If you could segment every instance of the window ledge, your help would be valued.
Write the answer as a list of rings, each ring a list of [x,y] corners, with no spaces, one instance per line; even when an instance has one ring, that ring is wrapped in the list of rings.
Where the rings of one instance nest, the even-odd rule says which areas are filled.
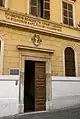
[[[80,28],[76,26],[72,26],[64,24],[65,23],[60,23],[60,24],[56,22],[49,20],[51,19],[48,20],[44,18],[42,18],[38,16],[34,16],[30,14],[26,14],[29,16],[36,19],[41,20],[48,22],[48,21],[51,22],[55,23],[57,25],[61,26],[75,30],[79,30],[80,32]]]
[[[62,23],[60,23],[61,26],[72,29],[79,30],[80,32],[80,28],[76,26],[72,26]]]
[[[8,9],[10,8],[5,8],[5,6],[0,6],[0,10],[4,11]]]
[[[50,18],[49,20],[38,16],[30,15],[32,14],[27,14],[28,16],[39,19],[39,20],[43,20],[50,21]]]

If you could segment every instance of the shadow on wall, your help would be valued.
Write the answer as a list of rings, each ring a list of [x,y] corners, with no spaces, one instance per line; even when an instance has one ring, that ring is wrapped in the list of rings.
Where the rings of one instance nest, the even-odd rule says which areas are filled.
[[[58,109],[71,106],[75,105],[80,104],[80,78],[78,77],[60,77],[54,76],[56,77],[52,76],[52,101],[48,101],[47,104],[48,109],[50,110],[51,108],[51,110]]]

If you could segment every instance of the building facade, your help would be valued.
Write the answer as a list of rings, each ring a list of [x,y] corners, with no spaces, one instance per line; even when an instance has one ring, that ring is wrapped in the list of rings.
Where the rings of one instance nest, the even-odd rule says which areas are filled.
[[[1,61],[0,66],[1,64],[0,73],[2,75],[20,75],[20,79],[19,86],[20,84],[19,92],[20,90],[19,97],[19,106],[20,112],[35,111],[42,110],[46,110],[46,102],[51,100],[51,89],[52,91],[51,84],[51,76],[80,76],[80,22],[80,17],[79,13],[80,9],[80,0],[19,0],[0,0],[0,42],[1,46],[0,51],[1,49],[0,55],[1,55],[0,59]]]

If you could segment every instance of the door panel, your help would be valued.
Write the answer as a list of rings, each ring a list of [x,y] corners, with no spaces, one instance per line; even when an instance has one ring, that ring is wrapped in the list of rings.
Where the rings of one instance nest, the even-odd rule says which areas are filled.
[[[35,111],[40,111],[45,110],[46,104],[46,83],[45,70],[45,62],[35,62]]]

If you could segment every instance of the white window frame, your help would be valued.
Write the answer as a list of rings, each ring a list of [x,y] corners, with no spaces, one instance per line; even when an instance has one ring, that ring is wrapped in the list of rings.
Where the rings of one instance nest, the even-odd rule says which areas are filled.
[[[8,0],[3,0],[4,5],[4,9],[5,8],[8,8]],[[3,7],[3,6],[0,6],[1,7]]]
[[[8,8],[8,0],[4,0],[5,3],[4,4],[5,6],[3,7]]]
[[[27,0],[27,14],[29,14],[30,10],[30,0]]]
[[[61,0],[61,23],[65,25],[69,26],[71,25],[65,24],[63,22],[63,10],[62,3],[63,1],[67,3],[72,4],[73,8],[73,26],[70,27],[76,27],[75,18],[75,2],[70,0]]]

